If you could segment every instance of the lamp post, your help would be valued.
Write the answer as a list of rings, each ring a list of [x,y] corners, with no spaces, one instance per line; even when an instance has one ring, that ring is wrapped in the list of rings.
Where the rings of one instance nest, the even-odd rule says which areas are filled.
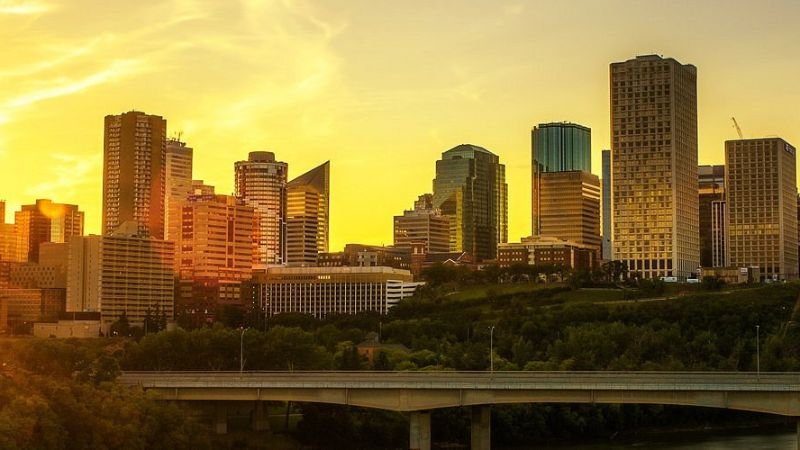
[[[493,372],[493,334],[495,327],[494,325],[488,327],[488,328],[490,332],[490,372]]]
[[[240,336],[240,375],[243,371],[244,366],[243,353],[243,337],[246,330],[246,328],[242,328]]]
[[[760,325],[756,325],[756,329],[757,335],[756,334],[757,354],[757,381],[760,381]]]

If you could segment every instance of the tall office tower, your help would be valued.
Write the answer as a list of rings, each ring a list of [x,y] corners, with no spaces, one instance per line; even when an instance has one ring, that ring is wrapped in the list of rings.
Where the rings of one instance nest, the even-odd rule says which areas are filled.
[[[714,264],[714,251],[724,252],[724,241],[720,242],[716,240],[725,236],[719,232],[724,222],[720,222],[717,216],[717,231],[715,240],[714,214],[714,202],[720,202],[724,200],[725,165],[703,165],[698,167],[699,220],[700,254],[700,266],[705,267],[720,267]]]
[[[138,225],[138,233],[143,237],[164,238],[165,167],[166,153],[166,120],[159,116],[150,115],[135,110],[118,115],[105,116],[102,233],[108,234],[124,223],[130,221],[135,221]]]
[[[181,209],[181,205],[192,192],[192,175],[193,149],[177,139],[169,139],[166,145],[165,190],[166,194],[164,206],[165,212],[164,222],[165,240],[175,240],[175,236],[180,232],[178,223],[180,220],[179,216]]]
[[[581,171],[541,173],[540,178],[540,206],[539,226],[540,234],[536,236],[553,237],[592,247],[598,255],[601,249],[600,226],[600,200],[601,196],[600,181],[596,175]]]
[[[286,187],[286,251],[287,263],[295,265],[312,266],[316,265],[318,253],[329,251],[330,163],[327,161],[290,181]]]
[[[462,144],[442,153],[442,159],[436,162],[436,177],[433,181],[433,207],[441,210],[443,215],[448,216],[450,227],[450,250],[468,252],[475,258],[480,260],[496,258],[497,243],[507,242],[508,225],[507,208],[507,185],[505,181],[505,166],[499,163],[499,158],[484,148],[468,144]]]
[[[17,245],[16,253],[20,261],[39,262],[39,247],[41,243],[50,242],[63,243],[73,236],[82,236],[84,227],[84,213],[78,210],[78,205],[72,205],[55,203],[47,199],[38,199],[34,205],[23,205],[20,211],[15,213]]]
[[[254,264],[258,266],[281,264],[286,262],[285,230],[286,204],[286,189],[288,165],[284,162],[276,161],[274,153],[263,151],[250,152],[248,161],[239,161],[235,163],[235,195],[244,199],[247,204],[255,208],[259,224],[255,238],[257,249]]]
[[[792,280],[798,278],[798,235],[796,169],[796,152],[794,147],[780,138],[764,138],[725,141],[726,177],[725,191],[727,208],[728,242],[728,257],[730,264],[737,267],[759,266],[762,276],[771,279]]]
[[[539,193],[542,173],[572,171],[580,171],[591,172],[591,130],[581,125],[567,122],[538,124],[531,131],[532,153],[532,231],[533,236],[541,235],[539,216],[541,212],[540,198]]]
[[[711,202],[711,267],[725,267],[729,266],[729,262],[727,254],[728,231],[726,213],[726,201],[724,200],[716,200]]]
[[[228,305],[241,306],[240,288],[242,281],[251,279],[254,250],[253,234],[257,225],[253,207],[245,205],[244,200],[231,196],[213,195],[190,195],[182,205],[180,232],[175,237],[176,256],[175,260],[179,281],[179,293],[176,299],[176,319],[184,326],[198,327],[214,320],[221,307]]]
[[[67,312],[98,311],[106,328],[124,313],[132,324],[141,326],[149,310],[153,314],[163,313],[169,321],[173,319],[174,297],[174,260],[175,254],[173,242],[140,237],[141,224],[131,221],[121,225],[110,235],[99,236],[73,237],[69,242],[67,285]]]
[[[698,218],[697,161],[697,75],[695,66],[682,64],[671,58],[649,55],[610,65],[612,150],[613,230],[612,235],[614,258],[625,262],[631,273],[637,272],[646,278],[669,277],[686,278],[695,273],[700,261]]]
[[[433,194],[423,194],[415,201],[413,210],[405,210],[402,216],[394,216],[394,247],[415,247],[421,244],[423,253],[444,253],[449,251],[449,222],[447,217],[442,215],[441,211],[433,206]]]
[[[612,194],[611,167],[611,150],[602,150],[602,243],[602,259],[608,261],[613,260],[612,231],[612,208],[611,204]]]

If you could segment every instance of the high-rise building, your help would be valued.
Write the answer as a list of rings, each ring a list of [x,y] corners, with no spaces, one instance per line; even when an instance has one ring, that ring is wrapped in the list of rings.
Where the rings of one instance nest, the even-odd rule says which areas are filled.
[[[602,259],[608,261],[613,260],[612,229],[612,207],[611,203],[612,195],[611,166],[611,150],[602,150],[602,246]]]
[[[715,257],[714,252],[724,254],[724,234],[720,232],[725,222],[719,222],[719,216],[714,220],[714,202],[724,202],[725,165],[703,165],[698,167],[699,220],[700,251],[700,263],[702,267],[717,267],[721,265],[715,265],[715,259],[719,262],[720,256]]]
[[[728,231],[726,213],[726,200],[716,200],[711,202],[711,267],[725,267],[729,266],[729,261],[727,255],[727,247]]]
[[[191,195],[215,195],[215,186],[206,184],[203,180],[192,180],[191,189]]]
[[[759,266],[762,278],[778,280],[792,280],[798,278],[798,252],[796,162],[796,149],[781,138],[764,138],[725,141],[726,178],[725,187],[728,233],[728,259],[731,265],[736,267]]]
[[[538,192],[540,188],[540,177],[541,173],[572,171],[578,171],[591,172],[591,129],[581,125],[567,122],[539,124],[532,129],[531,135],[532,155],[532,235],[541,235],[539,215],[541,212],[540,197]]]
[[[166,146],[166,120],[159,116],[150,115],[135,110],[118,115],[105,116],[102,233],[109,234],[125,222],[132,221],[138,223],[138,232],[142,237],[164,238],[164,221]]]
[[[0,262],[5,261],[9,261],[14,262],[19,260],[17,253],[17,239],[16,228],[14,224],[5,222],[5,201],[0,199]]]
[[[540,213],[538,219],[540,236],[553,237],[585,245],[595,250],[599,256],[601,246],[600,229],[600,201],[601,195],[599,178],[595,175],[585,171],[567,171],[563,172],[546,172],[539,175],[539,195]]]
[[[468,144],[461,144],[443,153],[442,158],[436,162],[436,177],[433,181],[433,207],[441,210],[443,215],[448,217],[450,228],[450,251],[466,251],[481,260],[496,258],[497,243],[507,242],[508,227],[507,204],[507,185],[505,181],[505,166],[499,163],[499,157],[484,148]]]
[[[139,325],[143,323],[148,311],[152,314],[163,314],[172,321],[174,304],[174,242],[140,237],[141,225],[132,221],[118,227],[111,235],[75,237],[70,240],[67,282],[67,311],[72,312],[92,311],[101,313],[101,320],[107,325],[116,321],[124,312],[131,324]]]
[[[254,265],[259,266],[282,264],[286,262],[285,228],[286,230],[286,189],[288,165],[284,162],[276,161],[274,153],[263,151],[250,152],[247,161],[239,161],[235,163],[235,195],[244,199],[246,203],[255,209],[259,224],[255,238],[257,249]]]
[[[288,264],[311,266],[316,264],[318,252],[328,252],[329,244],[330,165],[329,161],[291,180],[286,187],[286,255]]]
[[[169,139],[166,145],[165,190],[166,194],[164,207],[165,211],[164,226],[166,240],[175,240],[175,236],[180,232],[177,224],[180,220],[181,205],[192,192],[192,179],[193,149],[186,146],[186,143],[176,139]]]
[[[449,251],[449,222],[447,217],[442,215],[440,210],[433,207],[433,194],[423,194],[415,201],[413,210],[405,210],[403,216],[394,216],[394,247],[411,247],[422,243],[424,253],[443,253]]]
[[[181,232],[175,236],[176,256],[175,260],[179,281],[179,292],[175,307],[176,319],[181,325],[196,327],[213,321],[223,306],[241,306],[240,286],[242,282],[251,278],[254,253],[253,234],[257,225],[253,208],[244,204],[242,199],[231,196],[213,195],[191,195],[183,202],[180,226]]]
[[[47,199],[38,199],[34,205],[23,205],[20,211],[15,213],[15,219],[17,243],[16,253],[21,261],[39,262],[39,247],[41,243],[50,242],[63,243],[73,236],[82,236],[84,227],[84,213],[78,210],[78,205],[72,205],[55,203]]]
[[[697,150],[697,75],[695,66],[682,64],[671,58],[649,55],[610,65],[612,150],[613,230],[612,238],[614,258],[625,262],[630,273],[638,273],[647,278],[672,276],[684,279],[695,273],[700,262],[698,217]]]

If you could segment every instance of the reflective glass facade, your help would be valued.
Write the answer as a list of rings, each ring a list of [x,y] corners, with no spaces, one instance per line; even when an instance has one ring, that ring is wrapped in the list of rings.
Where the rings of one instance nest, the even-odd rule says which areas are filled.
[[[442,159],[436,162],[436,177],[433,182],[433,207],[440,209],[443,215],[447,216],[450,224],[450,251],[467,251],[478,259],[492,259],[496,257],[497,243],[507,242],[507,185],[505,181],[505,166],[499,163],[498,156],[481,147],[467,144],[462,144],[442,153]]]

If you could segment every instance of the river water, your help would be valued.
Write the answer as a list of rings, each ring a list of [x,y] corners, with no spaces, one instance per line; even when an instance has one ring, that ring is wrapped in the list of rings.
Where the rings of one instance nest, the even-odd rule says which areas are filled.
[[[621,450],[644,449],[671,450],[797,450],[796,433],[742,433],[724,434],[720,432],[711,432],[707,434],[694,434],[684,437],[675,437],[671,436],[662,440],[655,438],[651,440],[634,441],[623,443],[607,444],[587,444],[558,446],[550,447],[559,450]],[[535,448],[548,448],[539,446]]]

